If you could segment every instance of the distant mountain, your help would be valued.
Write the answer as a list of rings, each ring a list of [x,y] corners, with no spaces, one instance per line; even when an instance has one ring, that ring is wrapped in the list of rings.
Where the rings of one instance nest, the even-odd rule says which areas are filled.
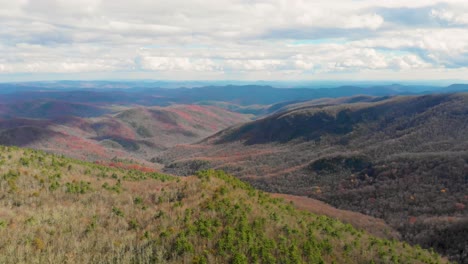
[[[262,189],[267,191],[309,196],[324,201],[340,208],[356,211],[382,218],[402,233],[404,240],[432,247],[460,262],[467,261],[468,199],[466,192],[468,185],[468,94],[441,94],[418,96],[400,96],[389,98],[361,98],[357,103],[320,105],[313,102],[297,103],[264,118],[226,129],[194,145],[175,147],[160,155],[157,160],[165,164],[168,172],[188,175],[194,170],[213,167],[226,170]]]
[[[438,91],[445,92],[464,92],[468,91],[468,84],[454,84],[440,90]]]
[[[19,105],[12,106],[8,110],[11,114],[5,114],[6,119],[0,120],[0,144],[36,148],[88,160],[105,159],[110,159],[115,156],[143,159],[149,158],[162,150],[177,144],[195,142],[229,126],[250,120],[248,116],[235,113],[213,106],[183,105],[176,105],[168,107],[143,107],[127,108],[111,114],[104,114],[112,110],[98,107],[88,107],[79,103],[47,102],[40,101],[26,104],[30,107],[23,107]],[[11,116],[26,116],[27,118],[14,117],[8,118]],[[91,115],[93,118],[84,118]]]
[[[269,86],[251,85],[236,86],[232,85],[222,86],[208,86],[196,88],[175,88],[171,89],[145,86],[129,86],[132,84],[126,84],[120,88],[104,88],[107,86],[99,86],[95,88],[86,88],[82,85],[76,88],[69,84],[62,89],[48,87],[43,85],[38,87],[30,86],[25,86],[15,91],[10,84],[0,84],[0,90],[4,85],[7,92],[0,93],[0,103],[25,103],[36,100],[58,101],[62,102],[92,105],[102,107],[114,105],[168,106],[174,104],[214,104],[235,111],[245,113],[264,114],[261,105],[265,108],[275,104],[291,101],[300,101],[327,98],[349,97],[358,95],[375,96],[386,96],[468,91],[468,85],[455,85],[447,87],[418,86],[414,85],[410,86],[398,85],[398,84],[368,87],[348,86],[342,86],[334,88],[292,88],[282,89]]]
[[[74,103],[62,101],[48,100],[36,100],[34,101],[29,101],[12,104],[10,103],[0,106],[0,117],[7,118],[15,118],[19,117],[26,118],[41,118],[45,119],[56,118],[66,116],[89,117],[97,117],[111,112],[111,110],[99,106],[86,103]]]

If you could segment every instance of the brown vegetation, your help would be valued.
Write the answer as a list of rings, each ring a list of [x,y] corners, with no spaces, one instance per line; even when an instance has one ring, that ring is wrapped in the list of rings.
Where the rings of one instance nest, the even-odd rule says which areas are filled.
[[[409,235],[415,232],[415,226],[405,224],[410,217],[425,218],[436,216],[468,217],[467,202],[464,198],[468,185],[468,94],[397,97],[373,102],[326,106],[297,105],[291,109],[242,125],[222,131],[200,143],[201,148],[174,148],[162,154],[158,160],[166,165],[166,171],[183,175],[193,173],[189,164],[202,160],[209,163],[204,166],[225,170],[251,183],[256,187],[266,191],[307,196],[324,201],[341,209],[352,210],[383,219],[400,232],[407,241],[434,248],[460,262],[467,261],[468,243],[466,239],[466,227],[456,226],[457,233],[445,228],[438,233],[423,232],[418,235]],[[445,230],[450,233],[458,243],[437,244],[438,236],[446,236]],[[247,155],[254,152],[266,154],[258,155]]]
[[[112,168],[47,154],[34,150],[0,147],[0,263],[266,263],[444,263],[448,262],[434,253],[393,240],[379,239],[334,219],[297,210],[287,203],[254,188],[220,171],[204,171],[195,176],[180,179],[162,174]]]
[[[375,236],[387,239],[399,239],[401,238],[399,233],[391,227],[386,224],[383,220],[359,213],[347,210],[340,210],[321,201],[303,196],[298,196],[285,194],[273,193],[272,197],[284,198],[284,200],[292,202],[298,209],[305,210],[318,215],[325,215],[337,219],[342,222],[351,224],[354,227],[358,229],[364,230]]]

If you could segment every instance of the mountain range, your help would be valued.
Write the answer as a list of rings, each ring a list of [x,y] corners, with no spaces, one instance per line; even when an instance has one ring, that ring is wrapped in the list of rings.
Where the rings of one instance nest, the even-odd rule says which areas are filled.
[[[249,195],[249,185],[287,201],[299,209],[337,219],[382,239],[397,239],[435,251],[458,263],[468,263],[468,195],[468,93],[468,85],[461,84],[442,87],[419,85],[342,86],[335,88],[294,88],[282,89],[258,85],[228,86],[208,86],[193,88],[159,88],[150,83],[76,82],[58,82],[54,83],[0,84],[0,144],[37,149],[82,160],[78,161],[66,159],[59,164],[71,164],[71,173],[66,172],[65,165],[51,168],[66,176],[64,180],[57,181],[64,193],[59,196],[74,202],[85,198],[71,198],[67,192],[67,182],[80,192],[90,182],[94,194],[126,208],[125,216],[135,212],[117,196],[104,197],[98,187],[104,178],[108,185],[102,189],[117,188],[114,180],[123,180],[126,173],[153,173],[188,176],[174,179],[177,183],[166,185],[173,191],[156,195],[170,200],[184,186],[199,186],[184,195],[194,196],[182,201],[190,207],[171,216],[179,219],[195,208],[203,198],[204,176],[207,172],[221,190],[227,179],[230,199],[239,195]],[[28,189],[31,183],[28,177],[37,174],[36,167],[49,168],[41,159],[52,160],[62,158],[33,151],[13,148],[4,148],[5,173],[19,166],[20,181],[10,181],[5,176],[0,187],[6,192],[23,197],[19,204],[28,204],[25,197],[39,191]],[[205,253],[195,248],[177,256],[162,255],[171,262],[190,259],[233,260],[236,256],[232,252],[222,256]],[[125,183],[126,195],[144,195],[149,202],[151,191],[143,187],[145,183]],[[203,236],[188,239],[192,247],[201,241],[212,250],[219,250],[218,244],[209,244]],[[147,245],[163,241],[155,238],[146,240],[146,254],[157,260],[155,248]],[[347,260],[338,249],[336,256],[319,254],[325,262]],[[36,237],[57,248],[54,235],[40,233]],[[177,225],[174,230],[184,230],[185,239],[193,234],[193,223],[189,225]],[[149,214],[143,213],[135,219],[126,219],[128,226],[134,220],[140,225],[149,221]],[[287,213],[283,209],[260,216],[278,220]],[[166,243],[176,243],[183,234],[172,230]],[[50,201],[52,193],[40,191],[38,202]],[[41,156],[31,169],[24,160],[37,155]],[[100,214],[98,224],[119,225]],[[17,224],[7,216],[19,213],[14,210],[0,216],[7,219],[8,226]],[[382,263],[391,262],[394,254],[381,253]],[[414,258],[401,252],[400,261],[414,263]],[[241,255],[250,262],[258,257],[243,250]],[[311,261],[304,252],[304,245],[296,245],[302,253],[304,262]],[[368,260],[352,252],[352,260]],[[144,232],[155,233],[147,228],[137,232],[138,236],[144,236]],[[54,177],[49,175],[48,186],[42,187],[50,190]],[[100,178],[103,173],[114,172],[116,176]],[[213,190],[214,200],[225,191]],[[264,213],[263,204],[250,204]],[[300,224],[293,224],[297,230],[306,232]],[[246,193],[235,191],[241,185],[245,187]],[[121,253],[130,258],[131,252],[122,249]],[[268,237],[278,245],[279,237]],[[26,191],[12,191],[15,185]],[[87,212],[86,221],[92,219],[91,212]],[[131,245],[143,252],[139,243]],[[216,231],[222,232],[227,228],[222,225]],[[422,263],[431,263],[432,259],[427,257]],[[271,253],[278,259],[283,253]],[[8,156],[20,157],[10,162]],[[243,182],[236,180],[223,172],[231,174]],[[293,239],[288,231],[283,236]],[[295,218],[286,222],[297,223]]]

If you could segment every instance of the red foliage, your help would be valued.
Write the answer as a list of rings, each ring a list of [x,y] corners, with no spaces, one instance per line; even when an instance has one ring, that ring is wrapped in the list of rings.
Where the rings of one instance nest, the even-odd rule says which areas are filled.
[[[197,124],[201,126],[206,130],[217,131],[220,129],[220,124],[232,123],[236,123],[237,119],[233,117],[237,116],[235,115],[241,116],[239,115],[220,108],[211,106],[187,105],[182,106],[178,106],[166,109],[178,115],[182,119],[186,122],[191,123],[187,128],[193,127],[193,124]]]
[[[216,118],[220,117],[218,116],[211,111],[214,109],[210,109],[213,107],[204,107],[197,105],[190,105],[186,106],[186,109],[190,111],[201,113],[201,114],[215,118]]]
[[[59,147],[61,149],[71,153],[79,151],[83,151],[83,153],[90,153],[102,157],[106,157],[107,153],[104,147],[89,140],[84,139],[79,137],[71,136],[65,136],[63,137],[59,137],[55,138],[55,142]]]
[[[187,121],[192,122],[194,121],[192,115],[191,115],[183,110],[184,109],[170,109],[170,111],[176,114],[181,118]]]

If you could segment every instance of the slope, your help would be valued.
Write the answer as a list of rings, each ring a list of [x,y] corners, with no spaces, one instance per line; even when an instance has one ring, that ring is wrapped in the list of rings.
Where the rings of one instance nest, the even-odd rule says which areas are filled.
[[[114,113],[91,118],[83,118],[79,116],[61,116],[59,111],[55,114],[44,112],[46,119],[18,118],[8,118],[0,121],[0,144],[35,148],[88,160],[110,159],[114,157],[132,157],[140,160],[145,159],[166,148],[179,143],[192,143],[229,126],[249,120],[248,116],[235,113],[217,107],[207,106],[185,105],[176,105],[167,107],[140,107],[128,108]]]
[[[468,232],[468,198],[466,191],[468,187],[468,94],[446,94],[438,95],[396,97],[372,102],[326,106],[302,104],[270,116],[222,131],[198,144],[173,148],[157,160],[166,164],[166,171],[179,174],[191,174],[194,170],[213,167],[226,170],[259,188],[267,191],[308,196],[327,202],[339,208],[351,210],[382,218],[402,233],[404,240],[431,247],[461,262],[468,262],[468,243],[466,239]]]
[[[356,212],[345,210],[341,210],[327,204],[318,200],[303,196],[298,196],[276,193],[272,193],[271,196],[277,198],[281,198],[293,204],[297,209],[305,210],[318,215],[324,215],[352,225],[354,227],[358,229],[363,230],[377,237],[389,239],[401,239],[400,234],[382,220]]]
[[[156,263],[252,263],[256,262],[269,263],[387,263],[391,262],[410,263],[446,263],[436,254],[393,240],[378,239],[352,227],[327,217],[296,210],[280,199],[275,199],[222,172],[210,171],[200,172],[198,176],[179,179],[162,174],[109,168],[46,154],[38,151],[0,146],[1,166],[0,190],[2,194],[0,198],[0,262],[5,263]]]

